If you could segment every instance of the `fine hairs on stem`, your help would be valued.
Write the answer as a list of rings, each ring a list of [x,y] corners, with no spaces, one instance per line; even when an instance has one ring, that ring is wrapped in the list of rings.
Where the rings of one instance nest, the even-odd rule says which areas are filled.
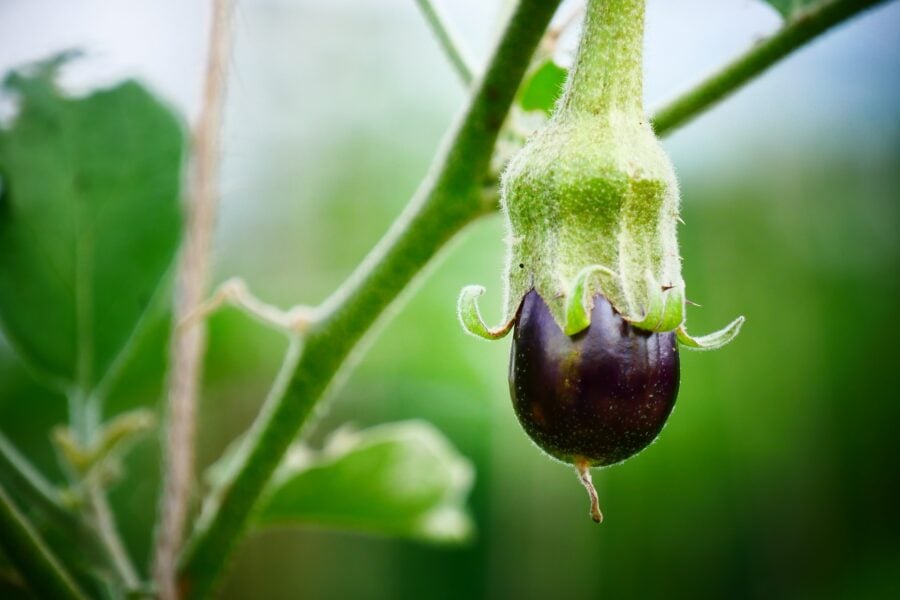
[[[201,111],[193,138],[188,190],[187,217],[177,279],[177,288],[173,314],[175,323],[180,323],[203,302],[208,289],[210,250],[218,196],[217,181],[222,107],[231,45],[232,0],[212,0],[212,13],[206,74]],[[172,333],[166,430],[165,484],[161,501],[161,518],[157,533],[155,556],[155,577],[162,600],[177,599],[176,575],[177,559],[182,544],[194,477],[194,445],[197,396],[206,338],[205,321],[196,320],[183,327],[176,327]]]

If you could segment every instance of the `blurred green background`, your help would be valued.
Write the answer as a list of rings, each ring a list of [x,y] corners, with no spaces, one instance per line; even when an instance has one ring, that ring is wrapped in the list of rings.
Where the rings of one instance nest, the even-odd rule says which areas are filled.
[[[595,598],[599,597],[900,598],[900,400],[900,216],[900,7],[893,2],[825,36],[665,142],[681,177],[684,225],[680,233],[689,298],[704,306],[689,313],[693,331],[703,333],[743,313],[748,321],[738,340],[718,353],[683,353],[682,386],[676,410],[659,440],[636,459],[594,475],[607,521],[597,528],[587,517],[587,498],[571,470],[544,457],[521,431],[510,408],[506,385],[507,341],[491,344],[463,335],[454,314],[457,293],[464,284],[484,283],[488,318],[499,315],[504,229],[499,215],[474,224],[451,245],[383,328],[309,433],[314,444],[348,420],[358,426],[423,417],[440,428],[477,467],[471,504],[478,537],[462,548],[446,548],[324,531],[294,530],[258,534],[244,542],[226,584],[225,598]],[[465,96],[410,2],[342,2],[248,2],[239,5],[223,157],[223,202],[215,252],[216,281],[240,274],[258,295],[283,306],[320,301],[343,280],[378,239],[414,191]],[[201,465],[211,463],[252,420],[285,349],[282,338],[230,309],[212,317],[198,447]],[[0,344],[0,423],[4,432],[41,468],[61,480],[46,433],[65,418],[65,401],[36,385],[5,344]],[[681,59],[690,46],[715,43],[683,38],[683,27],[723,31],[741,16],[739,2],[711,26],[697,21],[703,2],[690,2],[691,21],[663,2],[649,3],[647,96],[651,107],[730,55],[711,51],[670,69],[661,40]],[[159,443],[152,439],[139,446],[112,498],[131,551],[146,565],[158,485]],[[152,325],[110,401],[108,415],[136,406],[160,406],[168,322]],[[499,15],[466,2],[451,13],[471,17],[475,25],[461,22],[475,56],[483,56]],[[758,20],[764,30],[778,21],[768,13]],[[736,48],[750,44],[750,29]]]

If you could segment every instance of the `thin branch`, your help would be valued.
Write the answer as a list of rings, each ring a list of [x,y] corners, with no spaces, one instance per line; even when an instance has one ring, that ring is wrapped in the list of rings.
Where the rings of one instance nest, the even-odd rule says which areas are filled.
[[[432,0],[415,0],[437,39],[446,56],[465,85],[470,86],[474,78],[470,63],[462,51],[460,42],[434,4]]]
[[[194,320],[207,318],[210,314],[225,305],[230,305],[238,309],[266,326],[274,328],[292,337],[301,334],[311,326],[315,318],[315,309],[307,306],[295,306],[285,310],[269,304],[254,296],[242,278],[233,277],[219,286],[213,294],[193,311],[179,326],[187,326]]]
[[[231,0],[213,0],[207,67],[202,106],[194,136],[189,186],[189,206],[178,278],[173,318],[175,323],[180,323],[202,303],[208,290],[210,251],[218,195],[217,182],[221,116],[231,41],[231,16],[233,8]],[[196,402],[206,340],[206,324],[201,320],[173,330],[171,343],[168,403],[165,483],[161,505],[162,512],[155,553],[155,576],[162,600],[173,600],[178,597],[176,585],[177,557],[182,544],[194,477],[194,446]]]
[[[218,503],[203,515],[182,555],[180,585],[190,599],[208,597],[246,525],[250,512],[277,465],[352,350],[375,321],[454,234],[485,211],[480,199],[481,183],[487,173],[497,136],[531,57],[558,4],[558,0],[521,0],[508,24],[486,72],[473,93],[470,103],[418,193],[382,240],[347,281],[323,307],[322,318],[314,323],[305,337],[303,355],[293,372],[283,393],[273,393],[247,437],[245,451],[239,459],[235,475],[216,490]]]
[[[95,528],[106,551],[111,564],[127,590],[135,590],[139,588],[141,583],[136,570],[119,535],[117,526],[107,500],[105,493],[98,483],[89,483],[88,496],[88,501],[94,520]]]
[[[45,514],[59,523],[71,522],[75,517],[63,505],[59,491],[48,481],[42,475],[10,442],[4,434],[0,431],[0,479],[0,485],[12,487],[27,500],[30,505],[35,506]]]
[[[0,543],[9,559],[14,565],[32,590],[41,597],[80,600],[87,598],[63,565],[27,519],[19,510],[8,495],[4,487],[0,484]]]
[[[784,57],[834,26],[869,8],[887,0],[824,0],[810,6],[789,19],[781,29],[769,38],[758,43],[750,50],[692,89],[674,100],[657,112],[652,119],[654,129],[658,135],[662,136],[683,125],[744,85]]]
[[[68,430],[71,436],[69,451],[74,451],[81,455],[77,458],[66,452],[67,446],[59,446],[69,465],[69,474],[73,484],[83,486],[87,501],[84,508],[84,520],[98,536],[98,541],[126,590],[133,590],[140,586],[140,581],[132,561],[123,543],[107,500],[102,478],[90,473],[90,463],[81,464],[84,457],[90,455],[99,442],[97,435],[100,416],[99,396],[84,391],[80,388],[74,388],[69,396],[70,426]],[[64,435],[57,438],[57,443],[66,439]]]
[[[100,555],[105,554],[110,557],[112,566],[116,568],[112,559],[114,552],[118,553],[120,564],[125,564],[127,568],[116,570],[121,574],[129,571],[133,573],[134,569],[123,547],[109,515],[105,533],[97,535],[101,528],[96,519],[93,523],[87,523],[83,517],[67,508],[58,489],[30,464],[9,441],[6,436],[0,433],[0,487],[6,487],[15,492],[20,499],[72,539],[77,539],[84,549],[90,548],[90,552]],[[118,547],[118,551],[111,551],[110,547]]]

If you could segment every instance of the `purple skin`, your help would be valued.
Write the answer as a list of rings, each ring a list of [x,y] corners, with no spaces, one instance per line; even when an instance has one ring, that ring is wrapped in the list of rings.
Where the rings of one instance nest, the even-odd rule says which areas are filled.
[[[674,406],[679,384],[679,357],[674,333],[654,333],[635,328],[622,318],[602,295],[595,295],[590,327],[571,337],[563,333],[538,293],[532,290],[524,298],[517,319],[510,359],[509,382],[514,409],[522,426],[534,442],[548,454],[567,463],[586,462],[592,466],[607,466],[623,461],[645,448],[658,436]]]

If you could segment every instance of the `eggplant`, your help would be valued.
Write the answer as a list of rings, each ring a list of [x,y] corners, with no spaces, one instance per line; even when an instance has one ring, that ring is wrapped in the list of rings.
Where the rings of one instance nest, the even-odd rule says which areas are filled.
[[[462,289],[458,303],[458,316],[467,333],[494,341],[514,330],[509,371],[510,393],[517,418],[534,443],[551,457],[574,465],[591,498],[591,515],[596,522],[603,519],[589,469],[617,464],[640,452],[657,438],[673,409],[679,387],[679,345],[700,350],[718,349],[735,338],[745,320],[740,316],[718,332],[699,336],[689,335],[686,324],[688,299],[678,242],[680,196],[675,170],[657,137],[643,107],[642,55],[645,6],[643,0],[588,0],[581,39],[561,95],[549,120],[531,136],[502,172],[500,202],[506,221],[505,299],[501,321],[493,327],[484,322],[476,301],[486,288],[471,284]]]
[[[679,358],[675,332],[651,332],[636,328],[618,314],[602,294],[594,295],[589,328],[573,336],[566,335],[556,322],[542,297],[532,289],[525,295],[517,317],[510,358],[509,383],[513,406],[519,421],[530,438],[549,455],[564,462],[584,466],[609,466],[623,461],[641,451],[657,438],[674,407],[679,385]]]

